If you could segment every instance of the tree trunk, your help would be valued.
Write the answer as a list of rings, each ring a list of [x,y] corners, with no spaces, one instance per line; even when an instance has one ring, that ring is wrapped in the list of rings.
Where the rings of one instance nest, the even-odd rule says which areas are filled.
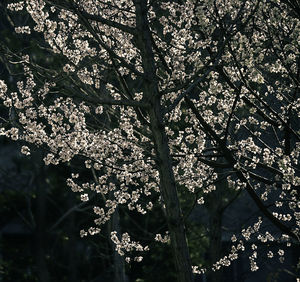
[[[171,239],[171,244],[178,282],[189,282],[193,281],[193,277],[190,257],[186,237],[185,227],[178,197],[172,165],[172,160],[170,154],[168,143],[168,139],[166,133],[163,120],[163,110],[160,104],[160,97],[158,89],[158,81],[156,75],[156,68],[152,45],[152,38],[147,15],[147,0],[134,0],[136,11],[136,22],[137,34],[135,40],[141,54],[144,73],[143,90],[144,95],[143,99],[150,104],[148,111],[150,119],[150,126],[153,136],[160,179],[160,189],[166,212],[166,218]]]
[[[160,189],[165,206],[168,226],[171,238],[171,243],[177,275],[178,281],[183,282],[193,281],[193,278],[189,253],[187,244],[185,227],[178,197],[172,166],[171,158],[169,150],[167,137],[165,131],[160,113],[161,111],[158,100],[155,107],[150,112],[150,120],[152,128],[153,137],[155,144],[160,176]]]
[[[222,254],[222,223],[223,213],[225,208],[227,204],[224,200],[228,197],[228,186],[227,182],[220,181],[216,183],[216,190],[211,192],[206,198],[206,204],[208,209],[209,217],[209,247],[208,249],[209,263],[211,267],[221,258]],[[218,282],[222,281],[222,268],[216,271],[208,271],[208,282]],[[222,168],[216,168],[215,171],[218,175],[220,179],[225,172]],[[217,161],[224,162],[224,158],[219,158]]]
[[[209,229],[210,230],[209,235],[209,251],[208,249],[209,257],[209,261],[211,265],[215,263],[220,259],[221,255],[221,245],[222,229],[221,231],[222,223],[222,213],[217,210],[213,210],[210,214]],[[222,268],[219,270],[215,271],[211,271],[208,276],[210,282],[219,282],[221,281],[222,273]]]
[[[69,220],[67,224],[67,232],[69,239],[67,246],[68,258],[68,280],[71,282],[77,282],[79,281],[78,276],[78,261],[76,243],[77,245],[75,232],[74,228],[76,220],[76,216],[75,212],[72,212],[69,216]],[[73,196],[73,193],[68,196],[68,205],[70,209],[76,204],[74,194]]]
[[[122,257],[115,251],[113,255],[114,273],[114,282],[126,282],[125,269],[124,258]],[[116,231],[119,233],[120,233],[120,220],[118,207],[112,216],[111,229],[111,230]]]
[[[36,218],[35,245],[37,270],[39,279],[39,281],[44,282],[49,282],[50,278],[49,273],[47,268],[45,246],[46,234],[45,230],[46,220],[46,208],[47,210],[46,201],[47,192],[46,189],[47,185],[45,180],[45,176],[44,165],[41,160],[40,155],[34,158],[36,166],[36,199],[37,203]]]

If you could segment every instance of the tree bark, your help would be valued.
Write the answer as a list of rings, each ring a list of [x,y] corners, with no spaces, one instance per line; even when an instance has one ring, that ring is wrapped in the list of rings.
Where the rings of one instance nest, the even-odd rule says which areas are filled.
[[[67,246],[68,258],[68,276],[70,282],[77,282],[79,281],[78,276],[78,261],[76,243],[76,237],[74,228],[76,220],[76,216],[75,212],[72,212],[69,217],[69,221],[67,226],[67,230],[69,239]],[[70,210],[76,204],[75,199],[73,194],[70,194],[68,198],[68,203]]]
[[[125,269],[125,267],[124,258],[120,256],[117,252],[114,252],[113,256],[114,272],[114,282],[126,282]],[[119,233],[121,232],[120,221],[119,212],[118,207],[112,216],[111,229],[111,230],[116,231]]]
[[[150,111],[150,120],[152,128],[153,137],[155,144],[160,176],[160,189],[165,206],[167,221],[171,239],[171,245],[173,253],[174,261],[177,273],[177,277],[178,281],[183,282],[193,281],[193,277],[189,252],[187,244],[185,227],[178,197],[171,161],[167,137],[163,125],[161,116],[159,116],[160,109],[159,102],[156,102],[156,106]]]
[[[35,171],[36,175],[36,199],[37,203],[36,218],[35,242],[36,252],[36,262],[39,281],[44,282],[50,282],[50,276],[48,271],[46,259],[45,244],[46,234],[45,230],[46,220],[46,208],[47,210],[46,201],[47,192],[46,189],[47,185],[45,181],[45,171],[44,165],[41,160],[40,155],[34,157],[36,167]]]
[[[221,231],[222,223],[222,212],[218,210],[211,210],[210,212],[209,229],[209,251],[208,249],[209,257],[209,261],[211,266],[219,260],[221,256],[221,245],[222,229]],[[221,280],[222,273],[222,269],[216,271],[212,271],[208,274],[209,280],[207,281],[214,282],[220,282]]]
[[[165,207],[166,213],[166,217],[171,239],[171,245],[173,253],[174,262],[177,274],[177,280],[180,282],[189,282],[193,281],[192,267],[186,237],[186,233],[184,223],[177,192],[168,142],[163,120],[163,110],[160,104],[160,97],[158,89],[158,84],[156,74],[156,69],[152,45],[151,34],[147,17],[147,1],[143,0],[135,0],[136,16],[136,25],[138,30],[136,40],[137,47],[140,49],[145,78],[143,85],[144,100],[150,104],[148,111],[150,119],[150,125],[153,136],[160,179],[160,189]]]
[[[172,160],[170,154],[167,137],[163,120],[163,110],[160,104],[160,97],[158,89],[158,83],[156,75],[156,69],[152,45],[151,34],[147,17],[147,0],[135,0],[137,33],[136,40],[137,47],[140,49],[145,79],[143,85],[144,87],[143,92],[145,101],[151,105],[148,109],[148,113],[150,120],[150,125],[153,136],[160,179],[160,189],[166,212],[166,218],[171,239],[171,246],[173,253],[173,257],[177,275],[178,282],[189,282],[193,281],[193,277],[190,257],[187,243],[185,227],[178,197],[172,165]]]

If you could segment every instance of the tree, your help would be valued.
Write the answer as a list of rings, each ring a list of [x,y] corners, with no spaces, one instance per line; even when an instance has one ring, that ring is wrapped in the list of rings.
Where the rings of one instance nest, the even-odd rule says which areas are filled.
[[[61,162],[70,162],[74,159],[82,160],[94,179],[84,183],[75,171],[67,181],[73,192],[80,192],[82,201],[87,201],[92,191],[99,193],[104,205],[93,208],[98,217],[95,221],[96,226],[81,232],[82,236],[96,234],[120,207],[144,214],[160,204],[170,234],[163,238],[159,233],[155,239],[165,241],[170,237],[178,281],[193,281],[193,274],[206,271],[196,266],[192,267],[186,236],[185,224],[189,213],[183,213],[178,195],[178,189],[187,189],[195,199],[190,203],[191,208],[204,202],[207,194],[216,189],[218,183],[226,180],[228,191],[246,190],[262,214],[255,225],[242,231],[243,239],[235,243],[235,236],[230,254],[216,262],[214,269],[230,264],[244,247],[242,243],[254,237],[263,242],[277,240],[287,242],[288,245],[299,244],[299,110],[300,106],[299,87],[300,64],[299,51],[299,3],[294,1],[260,0],[254,1],[240,0],[214,1],[208,0],[162,1],[130,0],[106,1],[74,1],[28,0],[9,4],[8,9],[29,14],[31,18],[22,26],[15,26],[15,32],[22,34],[33,34],[46,56],[53,56],[61,66],[52,68],[44,58],[31,57],[25,49],[14,55],[5,45],[1,45],[2,59],[10,70],[23,68],[24,79],[19,78],[16,89],[10,90],[4,81],[0,81],[0,96],[13,117],[1,130],[1,134],[13,139],[43,147],[48,152],[44,159],[45,163],[55,165]],[[119,254],[126,257],[127,262],[132,258],[137,261],[143,260],[140,253],[148,250],[126,232],[122,234],[112,231],[111,237]],[[267,219],[278,229],[278,234],[260,233],[260,226]],[[251,270],[257,270],[255,250],[251,262]],[[21,152],[30,155],[29,147],[24,145]],[[43,34],[43,42],[38,35]]]

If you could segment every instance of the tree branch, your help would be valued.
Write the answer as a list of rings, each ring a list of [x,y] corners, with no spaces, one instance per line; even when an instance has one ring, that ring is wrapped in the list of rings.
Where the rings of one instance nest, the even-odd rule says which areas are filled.
[[[300,242],[300,239],[292,230],[271,214],[267,208],[264,205],[261,200],[257,195],[254,190],[254,189],[246,177],[245,177],[243,172],[239,170],[236,170],[236,174],[241,181],[246,184],[246,190],[252,199],[253,199],[257,206],[268,219],[280,230],[284,233]],[[233,156],[231,151],[227,147],[225,142],[219,137],[205,120],[201,116],[191,100],[187,97],[184,98],[186,102],[193,112],[200,123],[203,127],[215,140],[219,145],[221,150],[224,152],[224,156],[234,169],[236,162]]]

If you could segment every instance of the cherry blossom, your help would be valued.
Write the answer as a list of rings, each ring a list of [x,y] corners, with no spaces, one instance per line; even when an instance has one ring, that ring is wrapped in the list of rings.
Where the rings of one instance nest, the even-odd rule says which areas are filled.
[[[95,177],[88,182],[83,182],[80,175],[74,173],[66,182],[73,192],[80,193],[81,201],[89,201],[89,195],[93,192],[103,198],[103,206],[94,207],[96,225],[81,231],[81,237],[99,233],[102,227],[121,206],[141,214],[151,213],[153,205],[161,205],[168,227],[167,235],[156,234],[153,239],[164,243],[170,240],[174,253],[179,281],[192,281],[192,273],[202,273],[207,270],[199,266],[192,267],[186,237],[185,223],[178,197],[179,185],[195,196],[192,205],[205,205],[207,195],[216,190],[221,179],[216,169],[222,167],[227,185],[235,191],[246,190],[263,215],[256,223],[233,235],[231,252],[213,265],[213,271],[230,264],[244,248],[244,242],[253,237],[262,242],[277,240],[293,244],[299,241],[300,214],[299,193],[300,181],[299,166],[300,146],[299,109],[299,68],[300,20],[295,7],[287,1],[266,0],[248,1],[229,0],[223,1],[202,0],[170,1],[123,0],[111,1],[68,1],[28,0],[11,2],[7,7],[12,13],[27,12],[32,20],[32,26],[15,26],[17,34],[38,34],[49,52],[61,60],[58,66],[45,68],[24,51],[13,58],[23,69],[23,75],[16,83],[16,91],[12,91],[4,80],[0,80],[0,97],[4,106],[15,113],[16,121],[1,128],[0,133],[12,139],[45,148],[44,162],[48,165],[69,162],[78,157],[83,161],[83,165]],[[118,253],[129,261],[142,261],[142,255],[149,248],[130,238],[129,231],[122,234],[112,231],[111,238]],[[283,236],[284,240],[274,234],[261,232],[260,227],[265,219],[269,220]],[[252,272],[258,270],[256,259],[258,253],[255,246],[249,259]],[[26,155],[31,154],[27,145],[20,150]],[[133,259],[129,255],[131,251],[139,252]],[[278,254],[283,261],[284,251],[279,249]],[[269,258],[276,255],[268,251]]]

